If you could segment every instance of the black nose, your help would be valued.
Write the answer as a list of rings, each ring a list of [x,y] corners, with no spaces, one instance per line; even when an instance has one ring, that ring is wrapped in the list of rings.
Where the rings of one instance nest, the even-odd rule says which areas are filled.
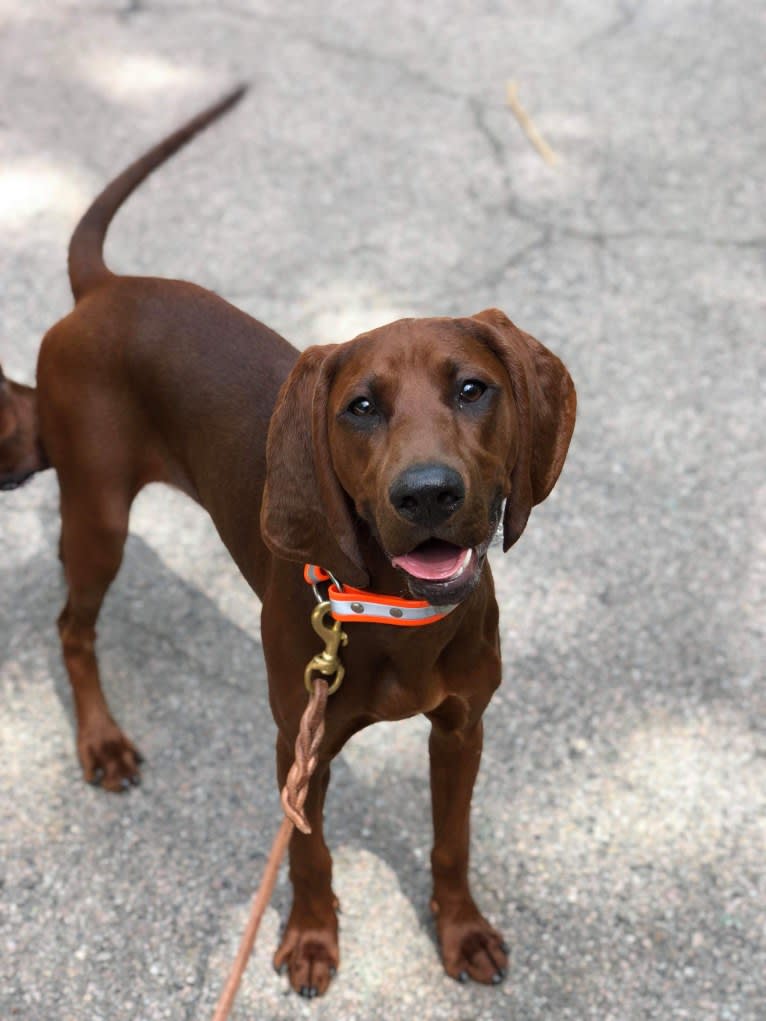
[[[456,470],[442,464],[434,463],[413,466],[402,472],[393,483],[389,491],[389,498],[396,511],[407,520],[425,527],[435,527],[456,512],[465,499],[465,488],[463,480]]]

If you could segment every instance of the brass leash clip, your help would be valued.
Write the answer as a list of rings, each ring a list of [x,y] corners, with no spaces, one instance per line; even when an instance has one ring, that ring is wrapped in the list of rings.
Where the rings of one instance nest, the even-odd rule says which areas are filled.
[[[322,601],[312,610],[311,623],[315,631],[325,642],[325,649],[312,658],[307,665],[304,674],[304,683],[309,694],[313,694],[313,672],[318,672],[328,679],[328,695],[334,693],[342,682],[345,672],[339,656],[339,648],[348,644],[348,635],[342,630],[340,621],[334,621],[331,627],[325,623],[325,618],[331,609],[330,601]]]

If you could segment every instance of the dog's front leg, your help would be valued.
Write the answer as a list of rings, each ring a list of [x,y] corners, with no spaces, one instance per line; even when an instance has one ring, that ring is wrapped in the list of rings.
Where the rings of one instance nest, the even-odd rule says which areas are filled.
[[[290,844],[290,877],[293,888],[293,904],[280,945],[274,957],[274,966],[280,971],[286,964],[292,987],[302,995],[311,998],[324,993],[339,965],[337,901],[332,889],[332,858],[323,837],[323,807],[330,776],[329,760],[320,760],[310,783],[304,811],[312,831],[307,836],[295,829]],[[284,784],[294,758],[294,746],[280,734],[277,741],[277,764],[280,790]]]
[[[506,948],[500,935],[481,914],[470,893],[468,875],[471,797],[481,758],[483,731],[481,719],[464,729],[453,729],[445,725],[436,714],[431,714],[432,727],[429,744],[434,841],[432,853],[433,896],[432,905],[444,966],[449,975],[461,981],[471,979],[484,983],[497,983],[504,977],[508,964]]]

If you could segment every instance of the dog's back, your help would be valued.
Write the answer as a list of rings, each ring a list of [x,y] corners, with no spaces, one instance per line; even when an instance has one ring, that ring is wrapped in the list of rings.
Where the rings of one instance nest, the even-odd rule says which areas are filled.
[[[77,479],[92,472],[91,481],[101,492],[112,481],[130,502],[145,483],[163,481],[181,489],[207,509],[244,574],[257,589],[249,538],[236,535],[240,519],[229,521],[231,505],[259,507],[265,478],[266,433],[279,389],[298,355],[297,350],[272,330],[205,289],[184,281],[114,276],[81,299],[71,313],[46,333],[40,351],[37,376],[38,436],[49,462],[57,471],[62,488],[78,487]]]

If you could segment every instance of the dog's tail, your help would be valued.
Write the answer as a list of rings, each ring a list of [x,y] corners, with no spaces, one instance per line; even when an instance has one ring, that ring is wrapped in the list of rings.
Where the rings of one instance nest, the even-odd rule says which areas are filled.
[[[90,206],[76,227],[69,244],[68,267],[71,288],[76,301],[89,291],[112,275],[104,261],[103,246],[108,226],[118,209],[138,185],[157,167],[171,156],[195,135],[237,103],[249,87],[243,84],[206,109],[202,111],[134,162],[106,187]]]
[[[36,473],[50,467],[49,461],[40,441],[37,425],[36,391],[33,387],[24,386],[6,378],[0,366],[0,490],[15,489]]]

